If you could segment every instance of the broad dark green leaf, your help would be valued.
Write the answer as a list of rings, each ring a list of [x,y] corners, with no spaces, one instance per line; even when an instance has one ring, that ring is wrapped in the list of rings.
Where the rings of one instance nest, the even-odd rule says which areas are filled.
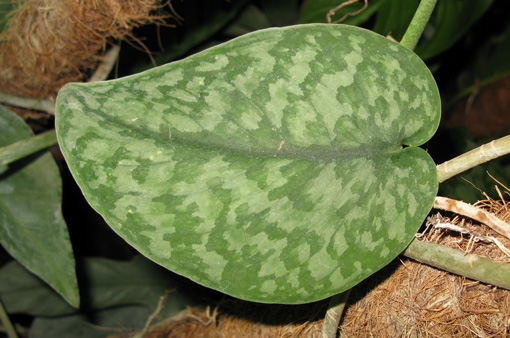
[[[11,255],[29,270],[40,277],[58,292],[73,306],[78,307],[79,303],[79,295],[77,282],[75,274],[75,262],[66,224],[61,213],[62,187],[60,173],[50,153],[40,153],[0,167],[0,243]],[[0,105],[0,147],[9,145],[17,141],[34,136],[33,133],[19,116]]]
[[[234,19],[239,12],[249,3],[249,0],[234,0],[230,1],[220,0],[195,0],[191,1],[175,2],[171,4],[175,11],[183,19],[174,27],[158,27],[158,31],[154,35],[158,34],[157,44],[153,47],[153,50],[159,50],[163,45],[165,49],[154,57],[156,64],[164,64],[183,56],[191,50],[202,44],[216,34],[227,24]],[[128,67],[134,72],[138,72],[146,70],[153,67],[153,63],[144,63],[140,64],[132,64]],[[132,63],[134,60],[128,55],[126,55],[127,63]]]
[[[273,27],[281,27],[295,24],[298,22],[299,18],[302,1],[300,0],[284,0],[280,1],[266,0],[257,0],[256,3],[261,9],[267,19]]]
[[[178,290],[174,275],[142,257],[136,257],[130,261],[120,261],[103,258],[87,258],[82,267],[82,292],[85,296],[84,302],[87,310],[91,311],[130,304],[138,304],[143,305],[151,312],[155,310],[160,297],[165,295],[167,291],[176,290],[166,297],[167,301],[165,305],[165,313],[171,313],[183,309],[192,302],[182,290]],[[12,262],[0,269],[0,296],[8,312],[13,313],[23,313],[35,316],[62,316],[76,313],[77,309],[71,307],[65,302],[43,282],[16,262]]]
[[[437,129],[440,111],[439,95],[434,80],[423,62],[409,50],[377,34],[353,26],[316,24],[264,30],[248,34],[180,61],[120,80],[91,84],[69,84],[60,91],[57,101],[57,134],[62,151],[75,178],[89,202],[119,235],[145,255],[165,267],[207,286],[244,299],[265,302],[300,303],[322,299],[351,287],[395,258],[409,243],[431,207],[437,190],[437,177],[434,163],[428,154],[417,146],[427,141]]]
[[[382,3],[378,9],[377,14],[377,18],[373,30],[384,36],[391,35],[395,40],[400,41],[407,29],[413,17],[420,2],[419,0],[408,0],[404,1],[398,0],[387,0]]]
[[[298,20],[299,16],[299,0],[283,0],[279,1],[267,0],[258,0],[251,3],[240,12],[235,21],[234,21],[222,31],[225,36],[236,37],[257,30],[272,27],[281,27],[295,24]]]
[[[273,27],[268,18],[265,14],[259,7],[254,4],[250,4],[244,9],[232,23],[223,30],[223,34],[228,36],[235,37],[252,32],[257,30],[266,28]]]
[[[39,278],[30,272],[15,260],[3,266],[0,270],[0,296],[8,313],[24,313],[36,316],[41,315],[50,316],[67,314],[77,312],[76,308],[72,307],[66,302],[51,288]]]
[[[428,59],[435,56],[449,48],[463,36],[466,32],[489,8],[494,0],[450,0],[446,1],[438,1],[437,5],[431,18],[426,28],[423,36],[415,51],[419,55],[424,59]]]
[[[147,320],[152,313],[147,307],[134,305],[117,307],[96,312],[92,314],[79,314],[56,318],[36,318],[33,323],[30,329],[30,338],[46,338],[50,337],[67,338],[96,338],[119,337],[128,337],[142,330]]]

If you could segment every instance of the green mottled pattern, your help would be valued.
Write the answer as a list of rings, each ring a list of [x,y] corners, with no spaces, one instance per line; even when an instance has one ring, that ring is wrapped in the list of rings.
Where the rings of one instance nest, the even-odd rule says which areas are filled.
[[[155,262],[207,286],[241,298],[263,302],[300,303],[322,299],[351,287],[389,262],[407,246],[431,207],[437,190],[437,177],[434,163],[426,152],[414,146],[424,143],[433,135],[439,120],[440,103],[436,85],[428,69],[416,55],[397,44],[371,32],[350,26],[317,24],[265,30],[246,35],[183,60],[115,81],[91,84],[70,84],[62,89],[57,100],[57,132],[60,145],[72,172],[89,202],[125,240]]]

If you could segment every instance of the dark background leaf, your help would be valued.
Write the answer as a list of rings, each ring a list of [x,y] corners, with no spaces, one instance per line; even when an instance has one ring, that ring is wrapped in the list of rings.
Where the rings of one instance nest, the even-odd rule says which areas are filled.
[[[164,314],[171,314],[184,308],[185,304],[189,305],[194,302],[194,295],[187,292],[182,283],[182,279],[148,260],[140,256],[136,256],[130,261],[121,261],[102,258],[89,258],[85,260],[80,272],[80,287],[83,297],[83,303],[82,310],[86,312],[132,304],[144,305],[149,311],[154,311],[160,298],[166,295]],[[51,317],[75,314],[79,311],[70,306],[38,278],[29,272],[16,262],[12,262],[0,269],[0,295],[9,313],[21,313],[41,317]]]
[[[70,338],[104,338],[119,335],[124,335],[133,334],[143,328],[148,317],[152,314],[147,307],[132,305],[97,311],[92,315],[80,314],[58,318],[36,318],[31,326],[30,335],[31,338],[45,338],[49,337]]]
[[[41,152],[8,165],[0,167],[0,243],[11,255],[28,269],[39,276],[49,284],[76,308],[79,304],[79,299],[77,282],[75,274],[75,264],[67,228],[61,213],[61,178],[57,167],[51,155],[47,152]],[[0,147],[8,145],[22,139],[33,136],[33,132],[18,115],[0,105]]]
[[[475,21],[476,22],[488,9],[494,0],[450,0],[446,1],[438,1],[436,7],[424,33],[422,38],[415,51],[419,55],[424,59],[428,59],[436,56],[450,47],[462,37]]]

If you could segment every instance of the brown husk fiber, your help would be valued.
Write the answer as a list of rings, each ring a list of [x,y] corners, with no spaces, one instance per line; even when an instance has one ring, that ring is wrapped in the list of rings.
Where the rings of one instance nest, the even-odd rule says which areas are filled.
[[[342,337],[509,337],[510,303],[509,291],[476,282],[406,259],[402,261],[396,261],[354,289],[341,325]],[[161,322],[152,327],[144,338],[167,338],[244,337],[248,338],[269,337],[320,337],[323,317],[327,308],[327,301],[303,306],[260,305],[236,300],[229,300],[229,304],[220,304],[216,311],[210,308],[200,307],[189,309],[172,318]]]
[[[510,291],[448,273],[401,256],[388,266],[354,288],[349,299],[341,324],[342,337],[510,337]],[[145,336],[149,338],[194,337],[320,337],[323,318],[327,309],[327,301],[295,306],[255,304],[229,298],[211,307],[199,307],[185,310],[174,317],[155,324]],[[479,241],[470,241],[472,235],[455,233],[449,230],[429,228],[422,234],[424,239],[450,247],[488,257],[508,264],[510,260],[496,245]],[[467,229],[475,236],[495,236],[505,247],[510,248],[510,240],[500,236],[484,225],[473,223],[469,220],[457,218],[452,219],[440,214],[436,214],[431,217],[440,217],[442,222],[449,222]],[[503,199],[499,201],[489,199],[478,203],[504,220],[509,218],[510,203]]]
[[[294,306],[288,305],[274,305],[251,303],[229,298],[220,302],[214,309],[210,307],[199,307],[187,309],[174,317],[156,324],[144,337],[149,338],[220,338],[239,337],[248,338],[271,337],[302,337],[319,338],[321,329],[320,317],[324,315],[328,302],[324,301],[311,304]]]
[[[100,55],[107,47],[107,40],[122,40],[129,36],[134,27],[141,25],[160,21],[163,17],[152,14],[156,10],[161,7],[158,0],[27,0],[22,2],[9,21],[6,29],[1,36],[0,53],[0,90],[14,94],[35,98],[53,98],[60,87],[68,82],[83,80],[91,69],[95,68],[100,59]]]
[[[510,337],[510,291],[448,273],[402,257],[402,261],[391,263],[397,268],[393,273],[381,271],[372,277],[366,284],[367,294],[360,297],[359,287],[353,290],[360,298],[348,308],[341,328],[343,334],[348,337]],[[510,260],[494,243],[486,243],[478,239],[490,236],[497,238],[506,248],[510,248],[510,240],[496,233],[486,226],[474,223],[469,220],[455,217],[451,219],[438,213],[430,217],[468,229],[470,234],[460,234],[449,230],[429,228],[423,232],[423,238],[445,246],[491,258],[496,261],[508,264]],[[510,204],[503,199],[499,201],[489,199],[479,202],[478,205],[497,215],[500,219],[507,220],[509,216]],[[384,270],[392,269],[391,265]],[[384,278],[391,273],[390,278]]]

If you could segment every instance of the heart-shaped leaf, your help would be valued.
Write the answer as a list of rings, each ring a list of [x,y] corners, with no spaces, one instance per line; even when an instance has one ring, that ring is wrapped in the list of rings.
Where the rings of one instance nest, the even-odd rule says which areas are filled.
[[[421,60],[409,50],[372,32],[349,26],[316,24],[264,30],[243,36],[180,61],[123,79],[102,83],[68,85],[61,90],[57,102],[57,132],[60,145],[75,178],[89,202],[125,240],[155,262],[207,286],[240,298],[262,302],[299,303],[321,299],[346,290],[387,264],[407,246],[431,207],[437,190],[437,177],[434,163],[426,152],[414,146],[424,143],[433,135],[439,121],[440,105],[437,88],[431,74]]]

